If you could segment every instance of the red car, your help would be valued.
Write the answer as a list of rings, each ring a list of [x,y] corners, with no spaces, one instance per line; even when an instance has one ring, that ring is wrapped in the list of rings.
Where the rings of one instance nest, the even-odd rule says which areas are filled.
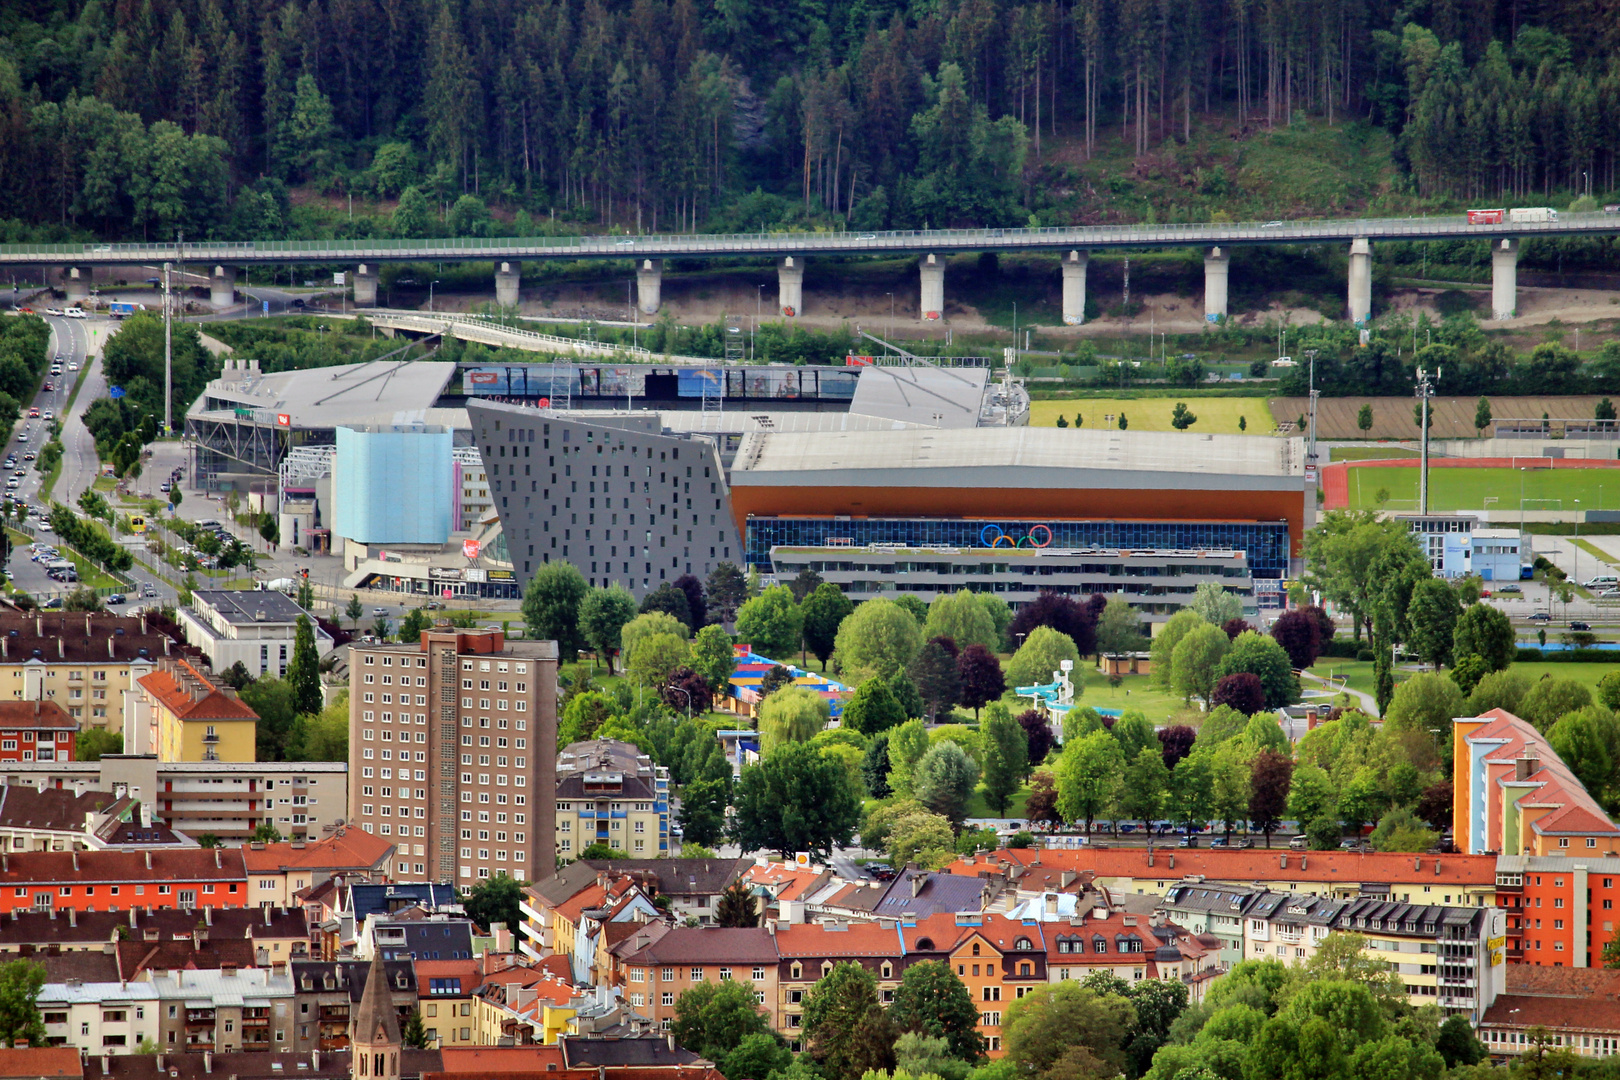
[[[38,418],[40,415],[40,409],[37,407],[31,407],[29,413],[29,418]]]

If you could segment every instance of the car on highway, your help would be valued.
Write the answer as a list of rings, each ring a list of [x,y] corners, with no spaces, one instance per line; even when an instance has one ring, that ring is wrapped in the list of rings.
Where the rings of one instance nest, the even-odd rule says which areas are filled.
[[[1537,611],[1527,616],[1529,622],[1549,622],[1551,618],[1550,614],[1546,612],[1541,612]]]
[[[18,434],[16,439],[20,443],[27,443],[29,440],[29,436],[26,431]]]
[[[1273,220],[1265,223],[1260,227],[1265,228],[1273,228],[1282,227],[1285,223],[1280,220]]]
[[[70,372],[77,372],[79,369],[79,363],[75,361],[70,361],[67,365],[67,370]]]
[[[64,313],[67,318],[82,319],[87,318],[87,313],[81,308],[69,308]]]
[[[30,418],[37,418],[41,416],[41,411],[39,407],[35,406],[31,407],[28,414]]]
[[[108,595],[104,602],[108,605],[122,605],[126,603],[127,599],[125,594],[115,594]]]
[[[155,587],[150,583],[143,583],[141,595],[144,597],[155,597],[158,595]]]
[[[47,421],[50,421],[54,419],[54,410],[48,409],[43,411],[42,418]]]
[[[1597,598],[1606,598],[1604,599],[1620,598],[1620,588],[1608,588],[1597,593]]]
[[[166,493],[171,490],[171,484],[166,481],[160,485],[160,491]]]
[[[23,460],[28,461],[35,461],[37,456],[33,451],[28,451],[23,456]]]
[[[59,317],[65,315],[62,309],[51,307],[45,308],[45,314],[49,316],[57,316]]]
[[[43,384],[42,389],[46,392],[54,392],[54,386],[51,382],[47,382]]]
[[[386,616],[388,613],[388,608],[377,606],[372,608],[372,614],[375,616]]]
[[[1568,628],[1572,631],[1590,631],[1591,627],[1587,622],[1579,620],[1573,620],[1568,624]]]

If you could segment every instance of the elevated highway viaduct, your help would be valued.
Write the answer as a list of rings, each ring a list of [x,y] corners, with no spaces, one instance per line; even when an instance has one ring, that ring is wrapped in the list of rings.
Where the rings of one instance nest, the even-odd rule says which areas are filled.
[[[1084,320],[1088,255],[1095,249],[1197,247],[1205,250],[1205,310],[1210,322],[1227,315],[1229,251],[1239,245],[1342,244],[1349,250],[1347,305],[1353,321],[1364,323],[1370,315],[1373,247],[1378,242],[1468,238],[1489,240],[1492,252],[1492,309],[1495,319],[1510,318],[1516,309],[1516,269],[1520,240],[1534,236],[1605,235],[1620,233],[1620,215],[1605,213],[1560,214],[1547,221],[1471,224],[1466,216],[1233,223],[864,232],[770,232],[740,234],[187,243],[0,245],[0,265],[63,265],[69,302],[89,296],[90,267],[183,262],[211,267],[215,302],[229,302],[240,266],[345,264],[353,266],[354,299],[359,307],[376,305],[379,267],[386,262],[493,261],[497,301],[506,306],[517,304],[521,262],[556,258],[631,260],[636,268],[640,311],[651,314],[659,310],[663,261],[670,258],[772,257],[778,261],[778,314],[791,318],[803,309],[804,262],[813,256],[902,255],[918,258],[922,319],[938,319],[944,308],[946,255],[966,251],[1051,253],[1063,267],[1063,321],[1075,326]]]

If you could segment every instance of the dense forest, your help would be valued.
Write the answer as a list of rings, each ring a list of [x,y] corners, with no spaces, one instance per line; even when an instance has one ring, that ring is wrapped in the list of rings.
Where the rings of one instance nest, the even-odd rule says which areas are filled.
[[[0,195],[6,239],[75,235],[212,238],[283,235],[290,227],[288,191],[399,203],[391,218],[367,215],[334,224],[336,233],[442,232],[456,201],[470,229],[622,228],[663,231],[778,226],[876,227],[1106,220],[1106,204],[1067,202],[1079,163],[1112,153],[1126,174],[1215,131],[1235,137],[1297,125],[1361,126],[1392,139],[1391,188],[1418,204],[1598,194],[1615,188],[1620,129],[1620,0],[949,0],[358,0],[288,0],[277,7],[238,0],[37,0],[0,11]],[[1231,181],[1218,167],[1196,181],[1209,196]]]

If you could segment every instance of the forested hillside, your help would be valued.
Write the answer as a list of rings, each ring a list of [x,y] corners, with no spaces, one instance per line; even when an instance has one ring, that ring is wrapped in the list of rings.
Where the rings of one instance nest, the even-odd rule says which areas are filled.
[[[0,11],[0,198],[9,238],[90,233],[118,238],[271,236],[289,228],[287,188],[401,203],[393,219],[363,216],[336,231],[442,232],[450,206],[465,195],[524,218],[491,225],[467,202],[458,223],[472,229],[617,227],[664,230],[822,224],[864,228],[1104,220],[1112,214],[1176,216],[1172,207],[1116,211],[1084,161],[1105,154],[1122,182],[1213,130],[1238,138],[1295,124],[1356,126],[1392,137],[1389,190],[1411,201],[1545,199],[1614,189],[1620,132],[1620,0],[918,0],[470,0],[289,0],[278,7],[239,0],[37,0]],[[1233,179],[1221,163],[1187,165],[1189,191],[1216,202]]]

